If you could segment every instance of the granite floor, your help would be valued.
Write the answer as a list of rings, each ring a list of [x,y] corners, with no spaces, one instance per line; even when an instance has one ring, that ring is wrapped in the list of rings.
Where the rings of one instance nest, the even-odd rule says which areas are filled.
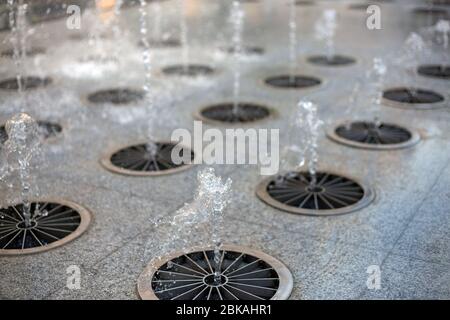
[[[423,5],[421,1],[381,2],[382,30],[368,30],[365,24],[366,12],[349,9],[349,5],[365,1],[315,1],[314,6],[297,6],[298,50],[298,73],[319,77],[325,83],[320,87],[296,91],[273,89],[262,84],[266,76],[288,73],[288,0],[261,0],[243,4],[246,15],[244,42],[264,48],[264,55],[245,58],[242,64],[241,100],[264,104],[276,110],[276,117],[244,127],[280,129],[280,144],[291,141],[287,126],[300,98],[312,99],[319,104],[319,117],[325,122],[319,140],[319,168],[354,177],[372,187],[377,195],[374,202],[361,210],[345,215],[325,217],[302,216],[279,211],[260,201],[254,193],[262,178],[256,165],[213,165],[217,173],[233,180],[233,200],[226,210],[222,236],[224,242],[258,249],[282,261],[292,273],[295,283],[290,299],[450,299],[450,124],[448,81],[412,76],[396,68],[393,63],[409,33],[423,29],[433,23],[433,17],[416,17],[412,9]],[[136,288],[137,278],[149,261],[165,251],[179,250],[180,243],[170,242],[173,231],[168,227],[154,228],[152,222],[159,217],[169,216],[194,197],[197,173],[206,165],[198,165],[173,175],[154,177],[131,177],[108,172],[99,162],[111,150],[145,139],[150,119],[157,109],[158,138],[167,141],[175,128],[192,129],[194,112],[207,105],[230,100],[233,89],[232,58],[216,49],[229,43],[228,5],[222,0],[186,0],[187,4],[191,62],[206,64],[217,69],[212,76],[193,80],[167,77],[161,71],[161,67],[180,62],[181,48],[154,49],[152,81],[155,109],[138,102],[127,106],[93,105],[85,98],[93,91],[114,87],[141,87],[144,78],[139,41],[138,8],[123,9],[117,21],[118,35],[111,31],[105,33],[100,50],[114,57],[116,63],[93,66],[80,60],[96,50],[85,37],[97,19],[94,8],[87,8],[83,15],[81,30],[67,30],[64,18],[32,26],[35,31],[29,40],[32,45],[45,48],[46,54],[28,58],[24,65],[27,74],[52,76],[53,83],[45,89],[25,92],[21,97],[16,92],[0,91],[0,122],[4,123],[13,114],[24,110],[38,119],[57,121],[63,125],[63,135],[43,145],[43,162],[33,172],[42,197],[70,200],[90,210],[93,220],[88,230],[76,240],[56,249],[39,254],[18,256],[0,256],[0,299],[139,299]],[[378,106],[381,119],[411,128],[420,134],[421,141],[412,148],[389,151],[373,151],[351,148],[335,143],[326,137],[325,131],[340,121],[348,119],[366,119],[372,116],[375,108],[367,94],[367,86],[362,86],[355,107],[349,107],[348,99],[356,82],[362,81],[374,57],[381,57],[390,63],[385,87],[400,87],[416,82],[445,96],[446,100],[437,109],[423,110],[393,108],[387,105]],[[314,36],[314,23],[326,7],[337,9],[339,26],[336,36],[336,51],[356,58],[357,63],[346,67],[319,67],[307,63],[306,57],[323,51],[323,46]],[[177,38],[179,23],[179,1],[161,1],[164,30]],[[81,270],[81,290],[67,289],[67,267],[77,265]],[[381,289],[367,288],[368,266],[381,267]],[[0,79],[15,76],[14,61],[0,56]],[[184,244],[204,244],[205,236],[193,231],[181,236]],[[18,192],[1,185],[2,204],[14,202]],[[1,50],[9,48],[7,31],[0,33]],[[437,61],[441,56],[434,52],[419,62]],[[204,123],[205,129],[216,126]]]

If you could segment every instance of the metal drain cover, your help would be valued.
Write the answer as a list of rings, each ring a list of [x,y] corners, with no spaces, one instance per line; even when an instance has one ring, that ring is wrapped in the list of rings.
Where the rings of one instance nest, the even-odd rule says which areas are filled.
[[[98,104],[102,104],[109,103],[117,105],[133,103],[143,99],[145,95],[144,91],[125,88],[118,88],[114,89],[110,89],[98,91],[93,93],[88,96],[88,100],[93,103]]]
[[[405,88],[393,88],[395,89],[390,89],[383,92],[383,98],[387,100],[399,103],[406,104],[430,104],[442,102],[444,101],[444,97],[437,93],[430,90],[421,89]]]
[[[310,187],[311,177],[308,172],[291,172],[284,175],[270,178],[263,181],[258,185],[257,192],[258,197],[266,203],[278,209],[292,213],[316,216],[321,215],[336,215],[348,213],[358,210],[368,205],[374,198],[374,193],[371,189],[360,184],[349,178],[334,173],[322,172],[317,173],[317,182],[314,187]]]
[[[214,73],[214,69],[210,67],[205,65],[200,65],[193,64],[189,65],[175,65],[163,68],[162,70],[164,74],[169,75],[182,76],[186,77],[190,77],[205,76],[210,75]]]
[[[317,86],[322,83],[320,79],[314,77],[297,75],[295,76],[285,75],[276,76],[270,77],[265,80],[265,83],[270,86],[280,88],[295,89],[299,89]]]
[[[210,121],[224,123],[243,123],[257,121],[269,117],[271,113],[269,109],[263,106],[255,104],[247,103],[242,103],[238,104],[237,112],[234,112],[234,107],[233,103],[225,103],[209,106],[203,109],[198,113],[196,117],[204,121]]]
[[[325,55],[316,55],[308,58],[308,62],[309,62],[316,65],[329,66],[343,66],[353,64],[357,61],[356,60],[350,57],[339,55],[334,55],[330,57]]]
[[[141,2],[140,1],[142,0],[125,0],[127,1],[123,1],[121,6],[122,8],[126,8],[135,6],[139,6]],[[168,0],[146,0],[147,3],[158,2],[163,2]]]
[[[300,6],[307,6],[314,5],[316,4],[312,1],[308,0],[297,0],[295,3],[295,5]]]
[[[38,47],[33,47],[26,50],[26,56],[28,57],[32,57],[38,55],[45,54],[46,50],[44,48]],[[1,55],[2,57],[11,58],[14,56],[14,49],[8,49],[3,51],[2,50]]]
[[[188,169],[194,159],[194,152],[184,146],[177,151],[181,156],[186,152],[191,153],[191,163],[183,164],[177,164],[173,163],[171,155],[174,148],[178,146],[170,142],[158,142],[156,145],[156,150],[154,154],[150,149],[149,145],[144,143],[130,146],[120,149],[105,157],[100,162],[110,171],[126,175],[139,176],[148,176],[169,174]]]
[[[91,219],[90,213],[85,209],[71,202],[58,200],[46,202],[43,201],[31,203],[31,215],[30,225],[26,226],[22,212],[23,208],[22,204],[12,206],[0,209],[0,255],[15,255],[35,253],[46,251],[63,245],[73,240],[78,237],[86,230],[90,223]]]
[[[262,55],[264,54],[264,50],[262,47],[254,46],[243,46],[240,50],[240,54],[249,56],[254,55]],[[230,54],[234,54],[235,52],[236,51],[234,46],[229,46],[227,47],[220,47],[221,52],[222,51]]]
[[[39,77],[32,76],[28,76],[26,77],[22,77],[21,80],[22,89],[24,90],[28,90],[42,88],[47,86],[51,84],[52,83],[52,79],[48,77],[43,78]],[[0,89],[9,90],[18,90],[19,88],[19,82],[17,78],[10,78],[0,81]]]
[[[214,248],[205,248],[193,249],[185,253],[176,253],[150,263],[139,277],[137,286],[140,297],[145,300],[286,300],[290,295],[293,285],[293,278],[286,266],[274,258],[260,251],[238,246],[224,245],[220,253],[220,262],[221,278],[220,283],[214,281]]]
[[[62,132],[62,126],[56,123],[45,121],[38,121],[38,128],[40,133],[44,139],[47,139],[55,137]],[[8,137],[4,124],[0,127],[0,144],[3,144],[7,141]]]
[[[418,67],[418,73],[424,76],[435,78],[444,79],[448,80],[449,78],[450,80],[450,66],[446,65],[423,65]]]
[[[378,126],[375,122],[360,121],[345,124],[341,124],[333,128],[327,133],[328,137],[336,142],[353,147],[367,149],[388,150],[405,148],[415,145],[420,139],[420,135],[416,132],[407,129],[394,124],[382,123]]]
[[[67,9],[68,5],[77,5],[81,10],[82,13],[86,6],[86,1],[82,0],[71,0],[70,2],[66,0],[54,0],[52,1],[32,1],[38,3],[31,3],[30,8],[28,13],[28,17],[31,23],[38,23],[60,19],[68,17]]]
[[[448,13],[447,10],[439,8],[431,7],[421,7],[413,9],[413,13],[419,15],[427,16],[431,16],[434,18],[446,18],[448,17]]]
[[[370,5],[369,3],[361,3],[357,4],[352,4],[348,6],[349,9],[354,10],[362,10],[366,11],[367,9]]]

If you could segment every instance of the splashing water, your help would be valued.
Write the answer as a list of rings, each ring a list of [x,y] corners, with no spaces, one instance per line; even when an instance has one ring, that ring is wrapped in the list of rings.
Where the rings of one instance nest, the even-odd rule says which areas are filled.
[[[181,0],[183,1],[180,1],[180,40],[182,48],[182,64],[185,70],[185,72],[187,72],[189,63],[189,45],[188,34],[189,32],[187,22],[187,6],[186,1]]]
[[[221,260],[220,253],[220,248],[222,243],[221,238],[221,229],[223,225],[223,213],[230,199],[230,193],[232,181],[229,179],[223,183],[221,178],[215,175],[214,169],[210,168],[207,168],[199,174],[198,179],[199,185],[200,183],[199,193],[203,193],[209,199],[211,207],[210,211],[211,213],[211,224],[212,242],[214,245],[214,262],[215,266],[214,279],[217,284],[219,284],[221,279],[220,260]]]
[[[242,56],[242,36],[244,24],[244,20],[245,14],[241,7],[240,1],[233,1],[232,6],[230,17],[230,23],[232,24],[233,30],[232,42],[233,46],[233,73],[234,77],[233,92],[233,114],[237,116],[239,109],[239,103],[240,89],[241,75],[240,64]]]
[[[152,38],[157,42],[161,40],[162,38],[162,11],[161,4],[157,1],[152,4],[153,18],[154,16],[153,27],[152,33],[153,32]]]
[[[375,57],[372,62],[372,66],[366,74],[366,83],[370,84],[369,92],[372,96],[372,101],[376,106],[375,110],[374,123],[378,128],[381,124],[378,114],[380,110],[379,105],[380,107],[383,94],[382,92],[384,83],[385,76],[387,72],[387,67],[382,59],[378,57]]]
[[[329,9],[324,11],[320,19],[316,22],[315,27],[315,37],[319,40],[325,42],[326,50],[326,55],[330,61],[335,54],[335,35],[337,28],[337,15],[336,10]]]
[[[150,85],[152,73],[152,65],[150,47],[148,38],[147,15],[147,4],[146,0],[140,0],[140,5],[139,9],[140,17],[139,21],[140,23],[140,28],[141,42],[143,45],[142,57],[145,69],[145,79],[144,83],[143,88],[149,98],[150,89]]]
[[[297,25],[296,4],[296,0],[290,0],[289,5],[290,14],[289,19],[289,50],[290,72],[290,82],[293,83],[295,82],[294,79],[297,69]]]
[[[232,182],[230,178],[222,182],[222,178],[216,175],[213,168],[206,168],[199,172],[197,176],[198,185],[194,199],[191,203],[188,203],[178,210],[173,218],[162,217],[153,222],[154,226],[158,227],[164,224],[171,226],[177,229],[171,237],[171,241],[181,241],[180,235],[184,233],[186,228],[203,224],[208,224],[210,229],[211,236],[211,241],[214,246],[214,279],[216,283],[220,284],[221,278],[221,258],[220,249],[222,244],[221,239],[221,235],[223,223],[223,213],[230,200]]]
[[[297,126],[302,131],[298,134],[301,140],[302,151],[303,155],[299,163],[299,167],[303,166],[306,157],[308,169],[311,177],[310,186],[313,187],[317,184],[316,178],[318,159],[318,151],[317,153],[319,130],[323,122],[318,118],[317,109],[317,105],[310,101],[304,100],[300,100],[298,104]]]
[[[5,127],[8,137],[1,151],[3,165],[7,165],[7,168],[2,170],[3,172],[0,176],[2,179],[8,174],[18,171],[21,187],[21,199],[23,206],[23,214],[26,228],[31,225],[31,211],[30,194],[31,184],[30,161],[39,150],[41,138],[37,122],[25,112],[14,116],[6,123]]]
[[[140,18],[139,20],[140,24],[140,31],[142,47],[143,47],[142,56],[144,66],[145,74],[145,78],[143,86],[143,89],[146,94],[146,100],[150,108],[152,108],[154,104],[151,95],[152,65],[151,51],[148,36],[148,32],[147,19],[148,15],[147,10],[147,4],[146,0],[140,0],[140,4],[139,8]],[[153,113],[150,117],[147,136],[147,141],[146,148],[149,155],[154,160],[158,150],[156,142],[156,138],[153,132],[153,122],[157,115]]]
[[[443,48],[447,51],[449,43],[450,25],[450,21],[448,20],[439,20],[434,27],[435,32],[441,34],[442,38],[442,42]]]
[[[23,90],[22,76],[23,72],[23,65],[26,57],[27,51],[26,45],[27,41],[27,31],[26,14],[28,5],[22,0],[8,0],[9,18],[9,23],[11,30],[11,35],[9,40],[13,47],[13,58],[16,68],[17,72],[16,76],[18,85],[18,91],[20,94]]]
[[[425,53],[426,45],[422,37],[418,34],[413,32],[409,35],[404,44],[404,56],[401,58],[407,69],[415,69],[420,60]],[[417,92],[416,85],[419,81],[417,72],[413,73],[414,80],[414,84],[411,89],[411,93],[414,97]]]

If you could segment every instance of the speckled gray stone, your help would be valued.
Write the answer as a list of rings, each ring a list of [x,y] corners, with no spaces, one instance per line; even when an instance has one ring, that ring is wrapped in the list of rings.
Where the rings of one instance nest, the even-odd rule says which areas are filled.
[[[299,50],[298,73],[319,77],[325,84],[307,90],[289,91],[270,88],[262,84],[266,76],[288,73],[288,25],[286,19],[288,6],[268,0],[244,7],[249,12],[243,41],[264,47],[265,55],[246,58],[242,65],[241,100],[265,104],[277,113],[271,120],[248,125],[244,128],[280,128],[281,148],[285,146],[291,133],[285,129],[300,98],[314,99],[319,105],[319,116],[325,123],[319,139],[319,170],[330,170],[352,177],[374,188],[376,200],[363,210],[336,217],[308,217],[285,213],[268,206],[254,195],[260,179],[258,166],[215,165],[216,173],[233,179],[233,200],[226,212],[223,241],[260,249],[284,262],[294,275],[294,289],[290,299],[374,299],[449,298],[449,204],[450,117],[448,101],[448,82],[420,77],[416,79],[420,85],[447,95],[447,108],[425,111],[392,108],[386,105],[379,106],[380,119],[411,127],[420,132],[422,141],[411,149],[381,152],[354,149],[329,141],[324,133],[329,126],[346,119],[372,119],[373,107],[363,86],[355,107],[349,108],[348,99],[354,85],[361,80],[374,57],[392,58],[397,56],[404,40],[410,32],[428,25],[429,21],[415,18],[410,12],[414,5],[410,0],[383,5],[383,30],[371,31],[366,28],[366,13],[347,9],[351,1],[325,2],[298,9]],[[206,63],[218,71],[210,78],[193,80],[166,77],[159,71],[165,66],[180,62],[180,49],[154,50],[152,87],[154,106],[145,101],[125,106],[93,105],[85,97],[94,91],[111,87],[141,87],[143,82],[142,54],[138,47],[138,11],[134,8],[122,11],[120,25],[125,34],[118,42],[107,38],[103,43],[120,58],[118,66],[97,77],[91,72],[82,72],[79,61],[88,51],[87,40],[69,40],[77,31],[66,30],[62,21],[47,22],[29,40],[47,48],[47,55],[27,60],[25,68],[29,74],[50,75],[55,80],[49,88],[25,93],[23,99],[14,92],[0,92],[0,124],[19,111],[27,111],[37,119],[59,121],[64,127],[63,135],[43,145],[43,155],[46,160],[34,174],[42,196],[72,200],[90,210],[94,219],[88,231],[75,241],[57,249],[40,254],[16,257],[0,257],[0,299],[137,299],[136,279],[148,262],[159,255],[191,245],[210,243],[206,230],[174,230],[164,226],[154,229],[152,223],[157,218],[171,215],[194,196],[197,172],[206,166],[200,165],[170,176],[136,178],[110,173],[100,163],[100,159],[113,149],[143,141],[148,135],[149,118],[158,115],[158,139],[167,140],[175,128],[192,129],[194,112],[209,104],[230,100],[233,92],[231,66],[232,58],[215,49],[227,42],[226,27],[229,7],[222,1],[192,0],[197,10],[189,21],[192,62]],[[339,15],[339,27],[336,37],[336,53],[354,57],[358,63],[347,67],[327,68],[308,64],[307,56],[324,52],[322,44],[313,37],[314,24],[324,8],[337,8]],[[178,8],[172,1],[161,2],[168,30],[178,36],[179,17]],[[404,86],[412,83],[414,78],[390,64],[385,87]],[[367,269],[371,265],[381,265],[382,289],[377,291],[366,289]],[[68,290],[66,268],[71,265],[80,266],[82,273],[81,290]],[[16,76],[15,66],[12,60],[0,58],[0,78]],[[0,200],[13,201],[17,194],[1,185]],[[87,30],[96,17],[93,10],[87,10],[82,19]],[[6,47],[8,33],[0,33],[0,48]],[[204,123],[205,129],[214,127]]]

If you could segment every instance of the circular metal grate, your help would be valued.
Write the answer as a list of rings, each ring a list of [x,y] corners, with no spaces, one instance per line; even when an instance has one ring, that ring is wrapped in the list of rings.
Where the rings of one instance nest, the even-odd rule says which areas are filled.
[[[297,0],[295,3],[295,5],[300,6],[307,6],[314,5],[316,4],[312,1],[308,0]]]
[[[383,98],[395,102],[411,104],[427,104],[438,103],[444,101],[444,97],[437,93],[430,90],[419,89],[407,88],[397,88],[393,89],[390,89],[383,92]]]
[[[121,7],[123,8],[127,8],[135,6],[140,6],[141,2],[141,0],[125,0],[127,1],[122,1]],[[158,2],[163,2],[168,0],[146,0],[147,3]]]
[[[85,209],[71,202],[62,201],[47,202],[31,202],[31,216],[30,223],[27,227],[23,213],[23,205],[21,204],[0,209],[0,255],[10,255],[36,253],[49,250],[67,243],[81,235],[87,228],[91,220],[89,212]]]
[[[443,79],[450,79],[450,66],[446,65],[424,65],[418,67],[418,73],[424,76]]]
[[[315,55],[317,56],[312,56],[308,58],[308,62],[309,62],[316,65],[329,66],[343,66],[353,64],[357,61],[356,60],[350,57],[339,55],[334,55],[330,57],[325,55]]]
[[[159,260],[155,263],[150,263],[140,276],[138,282],[138,291],[141,298],[148,300],[286,300],[292,291],[293,281],[291,273],[281,262],[266,254],[255,250],[237,246],[223,246],[220,252],[220,267],[221,275],[220,280],[214,278],[214,252],[213,248],[199,249],[194,249],[187,253],[177,253]]]
[[[381,123],[379,125],[373,122],[361,121],[344,124],[339,125],[327,133],[329,138],[339,143],[353,147],[368,149],[389,150],[409,147],[417,143],[420,139],[419,134],[399,126],[393,124]]]
[[[443,19],[448,17],[449,16],[447,10],[439,8],[433,7],[421,7],[413,9],[413,13],[419,15],[427,16],[431,16],[434,18],[441,18]]]
[[[264,50],[262,47],[254,46],[243,46],[240,51],[241,54],[249,56],[254,55],[262,55],[264,54]],[[229,54],[234,54],[236,50],[235,51],[235,47],[231,46],[227,46],[229,47],[221,47],[220,50]]]
[[[316,184],[312,187],[310,174],[306,172],[291,172],[284,175],[262,181],[257,188],[257,194],[259,198],[268,204],[278,209],[292,213],[311,215],[337,215],[352,212],[360,209],[368,205],[374,198],[374,192],[370,189],[358,183],[351,179],[336,174],[324,172],[318,172],[316,176]]]
[[[437,5],[448,6],[450,5],[450,0],[432,0],[430,1],[433,5]]]
[[[249,103],[242,103],[238,104],[237,110],[235,113],[233,103],[225,103],[209,106],[201,110],[197,117],[198,118],[205,121],[209,121],[231,123],[243,123],[257,121],[269,117],[271,113],[268,108],[263,106]]]
[[[40,134],[41,134],[44,139],[47,139],[55,137],[62,132],[62,126],[56,123],[54,123],[46,121],[38,121],[38,125]],[[5,143],[8,138],[8,136],[4,125],[0,126],[0,144],[1,144]]]
[[[205,65],[200,65],[192,64],[187,66],[181,65],[175,65],[163,68],[162,72],[168,75],[174,75],[178,76],[191,77],[206,76],[214,73],[214,69],[210,67]]]
[[[295,76],[285,75],[276,76],[270,77],[265,80],[265,83],[270,86],[280,88],[295,89],[299,89],[317,86],[322,83],[320,79],[314,77],[297,75]]]
[[[370,5],[371,4],[363,3],[358,3],[356,4],[352,4],[348,6],[349,9],[354,10],[362,10],[366,11],[367,9]]]
[[[117,88],[115,89],[110,89],[98,91],[93,93],[88,96],[88,100],[93,103],[99,104],[110,103],[117,105],[133,103],[143,99],[145,95],[144,91],[125,88]]]
[[[52,79],[48,77],[40,78],[42,77],[27,76],[29,77],[22,77],[21,80],[22,89],[24,90],[28,90],[42,88],[47,86],[51,84],[52,83]],[[9,90],[18,90],[19,88],[19,82],[17,78],[10,78],[0,81],[0,89]]]
[[[26,50],[26,56],[29,57],[33,57],[33,56],[45,54],[45,49],[40,47],[33,47]],[[8,49],[1,52],[1,56],[7,58],[12,58],[14,55],[14,49]]]
[[[144,143],[130,146],[120,149],[102,159],[102,164],[109,170],[116,173],[135,176],[145,176],[169,174],[187,169],[194,159],[194,152],[187,148],[178,146],[170,142],[157,142],[155,152],[151,152],[151,147],[147,144]],[[182,157],[185,152],[191,153],[190,154],[191,163],[187,163],[175,164],[172,160],[172,151],[174,150]]]
[[[30,7],[28,13],[28,17],[31,23],[38,23],[60,19],[68,17],[67,9],[68,5],[68,1],[63,1],[42,1],[41,2],[35,1],[30,1]],[[85,9],[86,5],[86,1],[82,0],[71,0],[70,3],[72,5],[76,5],[81,9],[81,13]]]

